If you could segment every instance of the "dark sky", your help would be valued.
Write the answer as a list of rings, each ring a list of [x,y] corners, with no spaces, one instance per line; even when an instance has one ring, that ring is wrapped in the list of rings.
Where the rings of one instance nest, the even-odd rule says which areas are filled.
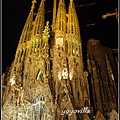
[[[111,12],[115,12],[115,8],[119,7],[118,6],[118,1],[116,0],[74,0],[75,6],[76,4],[76,9],[78,16],[79,21],[80,23],[81,31],[81,35],[83,46],[83,50],[87,42],[86,41],[90,38],[94,38],[100,40],[102,45],[113,48],[117,48],[118,46],[118,24],[117,20],[115,16],[109,17],[105,19],[102,19],[102,15],[107,13],[108,12],[113,13]],[[33,0],[3,0],[2,3],[3,4],[2,7],[2,66],[3,72],[5,71],[6,67],[10,67],[12,61],[13,61],[20,36],[27,17],[31,7],[31,1]],[[51,0],[46,0],[45,3],[45,7],[46,11],[51,11],[53,6],[52,7],[53,1]],[[52,16],[52,12],[46,12],[46,21],[50,21],[51,24]],[[37,12],[37,7],[38,7],[41,0],[38,0],[37,2],[35,11]],[[93,5],[85,6],[81,7],[83,5],[89,4],[92,3],[96,3]],[[66,4],[66,7],[68,7],[69,0],[65,0]],[[87,26],[88,24],[92,24],[95,23],[95,25]],[[80,7],[77,7],[79,6],[80,4]]]

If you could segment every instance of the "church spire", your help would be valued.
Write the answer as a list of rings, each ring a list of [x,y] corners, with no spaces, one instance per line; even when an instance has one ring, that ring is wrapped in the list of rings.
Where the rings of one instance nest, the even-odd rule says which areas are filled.
[[[53,14],[52,27],[53,32],[55,29],[56,17],[56,10],[57,4],[57,0],[54,0],[53,9]]]
[[[38,1],[34,0],[32,2],[31,11],[33,11],[35,7],[35,3]]]
[[[33,0],[32,3],[31,9],[25,24],[20,38],[19,43],[20,44],[25,42],[29,40],[30,38],[30,34],[32,27],[33,17],[34,11],[36,0]]]
[[[33,38],[33,36],[38,34],[42,34],[42,32],[44,28],[44,18],[45,20],[44,15],[44,1],[46,0],[42,0],[38,9],[38,13],[37,14],[33,25],[32,36]]]
[[[66,11],[65,4],[64,0],[60,0],[59,2],[57,15],[56,22],[56,30],[57,30],[60,31],[58,30],[65,32],[66,32]]]
[[[73,0],[70,0],[68,14],[68,19],[67,32],[69,34],[73,34],[79,36],[80,36],[80,31],[78,19],[76,12],[75,7]]]

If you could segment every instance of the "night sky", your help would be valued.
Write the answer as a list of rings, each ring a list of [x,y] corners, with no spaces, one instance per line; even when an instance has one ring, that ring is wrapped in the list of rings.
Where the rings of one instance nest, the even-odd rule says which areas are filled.
[[[119,7],[118,6],[118,1],[116,0],[74,0],[75,6],[76,4],[76,9],[78,16],[79,22],[81,29],[81,35],[83,47],[83,50],[86,46],[86,43],[89,38],[92,38],[100,40],[102,45],[112,48],[118,48],[118,22],[115,16],[109,17],[105,19],[102,19],[102,15],[107,13],[107,12],[111,13],[115,12],[115,8]],[[4,72],[6,68],[11,66],[11,63],[14,59],[15,53],[18,43],[22,30],[31,7],[31,1],[33,0],[3,0],[2,3],[2,51],[2,72]],[[51,24],[52,18],[52,12],[48,12],[48,11],[52,11],[53,5],[53,0],[46,0],[45,3],[46,15],[45,13],[46,18],[45,21],[50,21],[50,25]],[[37,12],[37,9],[41,0],[37,0],[37,2],[35,12]],[[65,0],[66,4],[66,7],[68,7],[69,0]],[[95,3],[93,5],[85,6],[83,6],[91,3]],[[91,26],[88,25],[91,24]]]

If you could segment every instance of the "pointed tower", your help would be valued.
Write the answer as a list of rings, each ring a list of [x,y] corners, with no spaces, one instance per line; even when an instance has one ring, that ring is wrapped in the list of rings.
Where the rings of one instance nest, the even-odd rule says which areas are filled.
[[[71,0],[70,1],[69,7],[68,14],[66,14],[66,10],[64,0],[60,0],[58,6],[57,16],[56,20],[55,33],[55,41],[53,50],[54,55],[53,60],[53,77],[54,81],[55,97],[55,106],[59,106],[56,110],[57,115],[56,115],[57,118],[55,119],[59,119],[60,115],[59,117],[58,114],[61,114],[57,111],[67,110],[72,109],[72,110],[76,109],[80,109],[84,107],[84,106],[88,107],[90,106],[89,93],[89,88],[87,78],[87,72],[84,72],[83,67],[82,52],[82,48],[80,34],[80,30],[77,16],[75,8],[74,2]],[[84,116],[75,114],[76,115],[71,116],[72,119],[83,119],[83,117]],[[65,117],[67,117],[67,115],[62,116]],[[61,97],[64,96],[63,98]],[[63,105],[64,103],[64,107]]]
[[[44,0],[42,0],[38,9],[37,16],[36,14],[35,21],[33,23],[33,27],[31,32],[31,36],[30,43],[28,43],[29,51],[29,53],[27,54],[34,55],[32,54],[37,54],[41,52],[43,47],[42,34],[42,33],[44,29],[44,26],[45,22],[44,24],[45,19],[44,10]]]
[[[80,37],[80,30],[79,25],[78,18],[76,12],[75,6],[73,0],[70,0],[69,8],[68,13],[68,20],[67,29],[67,33],[76,35],[76,36]],[[82,40],[80,38],[78,39]]]
[[[35,20],[33,24],[32,34],[31,35],[32,37],[35,36],[42,34],[44,27],[44,22],[45,18],[44,11],[44,1],[46,0],[41,0],[40,6],[39,6],[37,14]]]
[[[19,87],[20,85],[22,88],[23,84],[23,72],[25,57],[26,57],[27,47],[26,48],[27,43],[30,39],[30,36],[32,28],[33,17],[34,11],[36,0],[33,0],[32,3],[31,9],[25,24],[21,35],[20,38],[18,46],[16,52],[15,58],[11,66],[10,81],[10,83],[8,83],[9,85],[15,83],[13,84],[17,83]],[[16,78],[16,82],[15,80]]]
[[[64,0],[60,0],[58,5],[58,9],[56,21],[55,32],[55,48],[63,50],[64,48],[64,44],[66,29],[66,11],[65,4]]]
[[[82,51],[82,47],[80,33],[80,29],[78,19],[76,12],[75,7],[73,0],[70,0],[68,12],[67,17],[67,31],[65,45],[65,52],[66,52],[68,56],[69,70],[69,77],[74,100],[75,108],[82,108],[87,106],[88,107],[90,106],[89,89],[87,75],[88,77],[88,73],[84,71],[83,64]]]
[[[79,119],[83,120],[84,118],[83,114],[72,113],[71,115],[66,114],[65,111],[71,110],[71,111],[83,109],[85,107],[89,107],[89,94],[88,87],[89,89],[87,78],[87,72],[84,72],[83,66],[82,53],[82,48],[80,35],[80,31],[77,14],[76,13],[75,6],[73,0],[70,0],[68,14],[66,14],[66,9],[64,0],[59,0],[58,9],[56,13],[57,0],[54,0],[52,30],[56,34],[52,36],[50,33],[49,22],[46,22],[46,26],[44,25],[45,19],[44,0],[41,0],[40,6],[39,6],[37,14],[33,22],[34,6],[37,0],[33,0],[31,10],[23,30],[16,52],[15,60],[11,66],[10,78],[8,80],[8,88],[5,92],[4,97],[6,100],[3,105],[3,119],[6,120],[24,119],[35,120],[64,120],[62,119],[75,120]],[[54,41],[54,44],[49,44],[51,39]],[[51,49],[53,54],[49,54]]]
[[[4,99],[6,100],[3,105],[3,119],[6,120],[25,119],[36,120],[40,120],[47,119],[54,120],[54,112],[53,97],[52,97],[48,81],[49,81],[50,77],[50,71],[49,56],[48,47],[49,47],[48,43],[50,35],[50,33],[49,22],[46,23],[46,26],[44,26],[44,0],[42,0],[40,5],[34,23],[33,20],[33,15],[34,5],[37,1],[33,0],[31,9],[30,14],[29,14],[21,36],[20,39],[17,50],[15,58],[11,67],[12,69],[10,75],[10,79],[8,79],[8,88],[3,95],[7,98]]]
[[[61,114],[63,110],[74,110],[74,107],[71,99],[70,96],[69,92],[71,91],[69,78],[68,77],[68,60],[67,56],[65,52],[65,48],[66,32],[66,19],[67,21],[66,15],[66,11],[65,4],[64,0],[60,0],[58,5],[57,18],[56,16],[55,32],[54,45],[53,52],[54,54],[52,62],[53,64],[52,71],[53,69],[53,77],[55,93],[55,98],[56,114],[56,118],[54,119],[65,119],[67,118],[76,120],[76,114],[72,114],[71,116],[67,115],[66,114],[62,115]]]
[[[57,0],[54,0],[53,9],[53,14],[52,27],[52,31],[55,31],[55,27],[56,19],[56,14],[57,4]]]
[[[54,55],[53,60],[54,65],[53,63],[53,72],[55,83],[59,81],[58,80],[62,80],[61,79],[61,70],[60,71],[56,69],[62,69],[60,67],[62,56],[64,56],[64,52],[63,48],[64,50],[64,45],[66,30],[66,10],[64,0],[60,0],[58,5],[58,9],[56,21],[55,32],[55,36],[54,40],[55,38],[54,42],[55,40],[53,51]],[[57,76],[56,71],[60,72],[60,74],[59,72]],[[55,79],[59,79],[57,80]]]
[[[45,17],[44,12],[44,0],[42,0],[38,9],[38,11],[34,21],[32,24],[33,24],[31,32],[31,36],[29,42],[28,40],[26,47],[27,45],[27,50],[25,63],[24,72],[23,82],[25,83],[24,85],[26,85],[26,82],[29,82],[30,84],[30,80],[31,81],[35,78],[36,74],[36,71],[38,74],[38,70],[36,64],[38,64],[39,58],[42,58],[42,54],[44,47],[44,42],[42,38],[42,36],[44,28],[44,19],[45,19],[44,15]],[[32,69],[34,68],[35,70],[33,71]],[[28,72],[28,68],[30,69]],[[44,64],[43,62],[42,64]],[[45,71],[44,69],[43,71]],[[42,73],[43,75],[43,72]]]
[[[32,28],[33,17],[34,11],[36,0],[33,0],[32,3],[31,9],[25,24],[21,35],[20,38],[18,46],[16,52],[15,58],[13,62],[13,66],[12,64],[13,67],[11,69],[11,73],[10,77],[11,79],[15,79],[17,76],[19,84],[21,84],[20,86],[22,86],[22,78],[23,73],[24,61],[26,56],[27,50],[27,46],[26,48],[27,43],[30,39],[30,36]]]
[[[25,24],[21,35],[20,38],[16,52],[14,61],[13,61],[11,66],[10,69],[10,74],[8,79],[7,80],[7,88],[5,92],[3,97],[4,99],[4,103],[2,111],[3,111],[2,114],[3,112],[2,118],[5,119],[16,119],[15,112],[15,107],[17,103],[17,98],[16,94],[18,94],[19,88],[22,88],[23,84],[23,76],[24,60],[26,51],[26,47],[27,41],[31,40],[30,39],[30,36],[32,28],[33,17],[34,11],[36,0],[33,0],[32,3],[31,9]],[[18,87],[18,92],[17,90]],[[12,111],[10,112],[7,111]]]
[[[16,49],[16,53],[15,60],[14,59],[15,63],[16,63],[20,61],[23,61],[22,57],[23,59],[24,57],[24,55],[26,51],[25,52],[27,41],[31,40],[30,39],[30,38],[32,27],[34,12],[34,11],[36,0],[33,0],[32,3],[31,9],[25,24],[20,38],[17,50]]]

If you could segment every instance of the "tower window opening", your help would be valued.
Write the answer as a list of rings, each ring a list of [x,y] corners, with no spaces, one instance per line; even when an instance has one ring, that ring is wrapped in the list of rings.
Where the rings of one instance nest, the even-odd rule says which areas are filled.
[[[50,68],[52,74],[52,68],[53,64],[51,60],[50,63]]]
[[[88,100],[85,100],[85,106],[86,108],[89,104],[88,105]]]
[[[74,41],[72,41],[72,47],[74,47]]]
[[[41,38],[41,41],[40,46],[43,47],[43,40]]]
[[[64,48],[62,46],[62,51],[64,51]]]
[[[31,56],[32,52],[33,47],[31,46],[30,53]]]
[[[38,51],[40,46],[38,42]]]
[[[23,61],[23,55],[24,51],[23,48],[20,56],[20,62]]]
[[[68,53],[68,43],[66,39],[65,44],[65,52]]]
[[[62,21],[62,31],[66,30],[64,28],[64,21]]]
[[[74,28],[72,24],[71,28],[71,32],[73,35],[74,31]]]
[[[59,28],[57,29],[61,30],[61,20],[59,23]]]
[[[58,54],[59,54],[59,57],[61,57],[60,51]]]
[[[37,34],[39,34],[40,26],[38,24]]]
[[[77,94],[78,96],[78,101],[80,97],[80,95],[79,91]]]
[[[76,26],[74,29],[74,33],[76,36]]]
[[[60,50],[60,47],[58,47],[58,50]],[[59,46],[59,45],[58,44],[58,46]]]
[[[25,36],[21,43],[25,43],[26,42],[27,34],[25,34]]]
[[[26,50],[25,48],[23,55],[23,61],[25,58],[26,54]]]
[[[74,40],[72,43],[72,54],[74,55],[75,54],[74,47]]]

